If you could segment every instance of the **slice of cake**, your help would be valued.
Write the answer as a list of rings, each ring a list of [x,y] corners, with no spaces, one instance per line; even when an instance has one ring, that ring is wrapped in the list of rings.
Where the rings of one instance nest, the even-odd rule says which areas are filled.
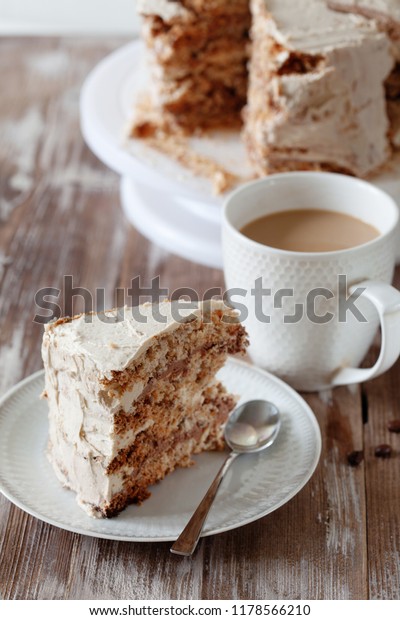
[[[61,319],[46,326],[43,340],[42,353],[45,370],[45,393],[49,407],[49,436],[48,455],[57,476],[63,485],[75,491],[79,505],[94,517],[112,517],[132,502],[140,502],[149,496],[149,487],[179,466],[186,467],[191,464],[191,455],[223,447],[222,427],[235,403],[235,398],[214,378],[229,354],[243,353],[247,343],[246,334],[234,311],[219,302],[198,304],[195,310],[182,307],[180,302],[163,302],[158,305],[145,304],[141,306]]]
[[[191,133],[200,128],[205,128],[238,125],[240,118],[239,113],[246,100],[247,78],[247,48],[250,19],[248,0],[138,0],[137,9],[144,19],[143,34],[147,46],[151,84],[150,98],[138,107],[133,122],[132,135],[138,137],[149,137],[159,126],[182,129]]]
[[[250,69],[248,101],[245,113],[245,139],[252,162],[259,175],[297,169],[308,169],[340,171],[363,177],[380,167],[387,159],[390,152],[384,83],[392,69],[394,62],[388,37],[379,31],[373,21],[357,16],[343,14],[328,9],[324,0],[299,0],[294,4],[292,0],[251,0],[252,18],[251,36],[253,45]]]
[[[380,30],[387,33],[391,40],[393,53],[396,61],[396,65],[386,83],[386,92],[388,104],[388,113],[391,126],[390,133],[391,140],[394,147],[400,148],[400,4],[399,0],[329,0],[328,4],[332,9],[346,12],[359,14],[374,20]]]

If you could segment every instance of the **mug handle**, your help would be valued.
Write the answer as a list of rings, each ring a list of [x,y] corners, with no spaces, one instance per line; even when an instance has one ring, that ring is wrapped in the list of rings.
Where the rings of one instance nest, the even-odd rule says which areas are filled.
[[[372,302],[377,310],[380,320],[382,339],[380,355],[377,361],[373,367],[365,369],[355,368],[342,368],[333,376],[332,383],[333,386],[347,385],[366,381],[376,377],[382,374],[392,366],[397,360],[400,354],[400,292],[389,284],[377,281],[367,280],[349,288],[350,293],[361,287],[365,289],[362,294]]]

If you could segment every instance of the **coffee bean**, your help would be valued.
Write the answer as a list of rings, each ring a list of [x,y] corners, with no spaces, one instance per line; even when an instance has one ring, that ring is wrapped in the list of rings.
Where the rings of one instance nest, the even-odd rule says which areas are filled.
[[[347,454],[347,460],[349,465],[353,467],[355,467],[359,465],[363,460],[364,456],[363,451],[352,451]]]
[[[390,420],[387,426],[388,430],[391,432],[396,433],[400,433],[400,419]]]
[[[392,449],[390,445],[386,444],[381,444],[375,448],[375,456],[379,458],[390,458],[392,453]]]

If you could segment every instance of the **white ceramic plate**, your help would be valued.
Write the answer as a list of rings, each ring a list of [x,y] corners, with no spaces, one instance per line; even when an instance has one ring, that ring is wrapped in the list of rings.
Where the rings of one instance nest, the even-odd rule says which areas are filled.
[[[224,453],[207,453],[197,456],[194,468],[176,470],[153,488],[151,497],[140,506],[131,505],[116,518],[99,520],[90,517],[77,505],[74,493],[60,486],[45,455],[47,435],[47,404],[39,399],[44,383],[43,371],[39,371],[15,386],[0,402],[0,490],[9,500],[30,514],[48,523],[73,532],[108,539],[149,542],[173,540],[178,536],[210,484],[224,457]],[[244,525],[272,512],[284,504],[300,491],[314,471],[320,457],[321,439],[318,424],[310,408],[294,390],[272,375],[238,360],[230,359],[218,375],[230,391],[240,394],[242,401],[257,398],[272,400],[279,408],[282,415],[282,428],[275,444],[263,453],[242,456],[235,461],[223,482],[205,527],[204,535],[216,534]]]
[[[190,260],[209,266],[221,268],[222,262],[220,239],[220,216],[223,197],[212,196],[210,184],[207,180],[195,176],[171,159],[146,146],[143,141],[126,139],[125,129],[131,116],[134,102],[138,94],[147,88],[149,75],[145,65],[142,42],[133,42],[121,48],[104,59],[95,67],[86,80],[81,93],[80,109],[82,133],[89,147],[105,164],[124,177],[121,188],[121,202],[129,221],[147,237],[167,250]],[[209,136],[191,139],[191,144],[194,149],[223,163],[227,168],[244,176],[252,174],[247,162],[245,150],[238,131],[227,133],[216,132]],[[385,171],[376,176],[373,182],[386,191],[400,204],[400,153]]]

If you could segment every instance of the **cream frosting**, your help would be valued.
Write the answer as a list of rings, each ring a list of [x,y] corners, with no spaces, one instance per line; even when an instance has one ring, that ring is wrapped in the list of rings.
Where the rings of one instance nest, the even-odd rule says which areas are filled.
[[[295,11],[292,0],[263,0],[263,7],[270,15],[272,19],[267,23],[267,32],[281,44],[290,49],[314,54],[323,53],[348,45],[353,45],[364,40],[366,36],[376,33],[377,29],[374,23],[359,16],[347,15],[332,11],[326,6],[325,0],[296,0]]]
[[[192,18],[193,14],[184,7],[179,0],[137,0],[137,9],[138,13],[145,16],[150,15],[158,16],[166,22],[169,22],[177,19],[188,20]]]
[[[379,28],[387,31],[392,40],[394,54],[397,60],[400,61],[400,4],[399,0],[328,0],[328,6],[333,9],[356,13],[375,19]]]
[[[164,301],[157,305],[147,304],[133,308],[116,309],[98,314],[82,315],[69,321],[51,323],[45,326],[42,349],[42,354],[45,370],[45,386],[49,407],[49,458],[57,475],[63,484],[76,492],[78,503],[93,516],[98,516],[93,507],[109,501],[115,493],[122,490],[124,469],[110,475],[105,475],[106,467],[121,450],[133,444],[138,434],[151,427],[153,422],[150,417],[142,425],[119,436],[115,435],[112,416],[122,410],[129,411],[146,386],[139,380],[121,397],[107,392],[101,380],[112,377],[112,371],[121,371],[143,355],[155,340],[162,335],[172,332],[190,320],[207,319],[207,312],[219,309],[230,319],[237,314],[219,301],[188,306],[187,302],[172,302]]]
[[[400,5],[399,0],[334,0],[335,4],[340,5],[356,7],[374,11],[374,12],[379,13],[390,16],[390,17],[399,21],[400,24]]]
[[[397,22],[400,29],[400,5],[399,0],[328,0],[328,6],[333,7],[341,8],[342,10],[363,12],[368,15],[384,18],[393,22]]]
[[[246,130],[249,142],[262,157],[272,157],[276,165],[281,159],[283,168],[287,159],[302,162],[327,164],[345,169],[359,176],[365,176],[385,162],[389,155],[388,122],[384,92],[384,82],[394,64],[387,36],[379,31],[371,20],[328,10],[323,0],[298,0],[295,12],[291,0],[253,0],[253,42],[262,44],[266,32],[283,47],[274,57],[259,58],[256,51],[252,60]],[[314,70],[304,73],[291,72],[280,74],[279,70],[289,58],[291,52],[322,56]],[[266,96],[261,87],[263,61],[270,71],[267,88],[279,111],[271,114],[266,104]]]

